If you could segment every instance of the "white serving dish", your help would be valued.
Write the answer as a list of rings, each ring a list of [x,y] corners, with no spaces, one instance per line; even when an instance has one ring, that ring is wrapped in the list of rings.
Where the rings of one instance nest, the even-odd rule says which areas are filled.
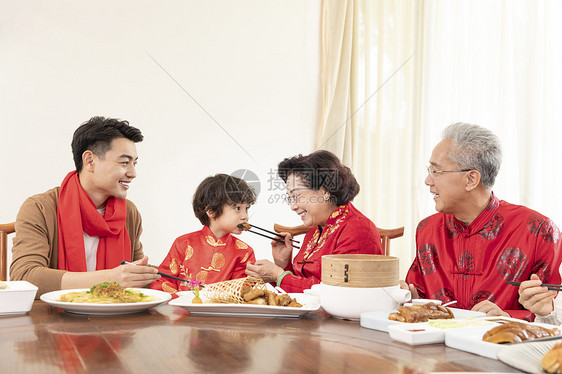
[[[266,305],[242,304],[218,303],[211,303],[205,296],[200,294],[203,304],[197,304],[192,303],[194,296],[193,291],[182,291],[177,293],[179,298],[170,301],[168,305],[178,306],[187,310],[192,314],[228,316],[263,317],[299,317],[304,314],[310,312],[314,312],[320,309],[318,297],[307,295],[303,293],[288,293],[291,297],[296,299],[303,306],[299,308],[293,307],[272,306]]]
[[[441,343],[444,341],[446,330],[439,328],[429,326],[427,322],[421,323],[411,323],[407,326],[403,325],[388,325],[389,336],[393,339],[411,345],[417,345]]]
[[[304,290],[305,294],[319,296],[322,307],[325,311],[334,317],[351,320],[359,320],[362,313],[374,311],[395,309],[403,303],[411,299],[411,294],[409,290],[402,289],[398,286],[373,288],[349,287],[340,287],[321,283],[312,286],[311,290]]]
[[[63,309],[68,312],[80,314],[106,316],[111,315],[115,315],[137,313],[166,302],[171,299],[171,295],[166,292],[145,288],[130,288],[130,289],[150,296],[154,296],[157,300],[153,301],[133,303],[113,303],[109,304],[91,303],[78,303],[58,301],[61,295],[71,292],[80,292],[90,290],[88,289],[73,289],[54,291],[41,295],[40,299],[52,306]]]
[[[394,309],[392,310],[368,312],[361,314],[360,323],[362,327],[381,331],[385,332],[389,332],[389,326],[394,325],[412,326],[412,323],[408,323],[391,320],[388,319],[390,313],[396,312],[398,310]],[[452,308],[448,308],[453,312],[455,319],[462,320],[470,318],[475,318],[484,317],[485,313],[462,309]]]
[[[491,326],[481,326],[469,328],[465,328],[448,330],[445,335],[445,345],[457,349],[494,359],[498,359],[498,351],[504,347],[514,344],[527,344],[525,343],[498,344],[487,342],[482,340],[483,335],[489,330],[501,324],[502,323],[495,323]],[[486,320],[492,321],[510,321],[524,323],[526,322],[519,319],[504,317],[492,318],[486,318]],[[532,323],[532,324],[551,329],[558,328],[560,327],[541,323]]]
[[[5,281],[0,282],[8,287],[0,290],[0,316],[25,314],[31,310],[35,296],[38,290],[38,287],[26,281]]]

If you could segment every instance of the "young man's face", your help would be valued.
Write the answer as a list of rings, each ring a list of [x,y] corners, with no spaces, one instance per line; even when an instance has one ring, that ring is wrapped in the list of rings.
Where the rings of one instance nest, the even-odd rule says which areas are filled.
[[[251,206],[245,203],[233,205],[224,204],[222,214],[216,218],[211,218],[210,229],[217,237],[217,239],[229,233],[239,234],[243,231],[237,227],[239,225],[248,222],[248,211]]]
[[[112,196],[121,199],[125,199],[128,191],[130,182],[136,177],[136,165],[138,157],[135,143],[129,139],[123,138],[115,138],[111,144],[111,149],[107,151],[104,157],[99,157],[92,153],[91,161],[86,161],[80,174],[81,184],[95,204],[97,208],[103,207],[108,198]]]

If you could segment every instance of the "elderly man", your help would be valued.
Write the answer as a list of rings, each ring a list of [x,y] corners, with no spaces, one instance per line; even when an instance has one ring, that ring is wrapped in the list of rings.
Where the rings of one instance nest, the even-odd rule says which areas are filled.
[[[72,142],[72,149],[76,170],[69,172],[60,186],[29,198],[23,204],[17,216],[10,276],[11,280],[26,280],[39,287],[38,295],[54,290],[80,288],[88,288],[95,284],[107,281],[117,281],[124,287],[139,287],[144,286],[159,278],[156,269],[146,266],[120,265],[121,260],[136,261],[135,265],[147,265],[148,258],[144,256],[139,238],[142,231],[140,214],[133,203],[126,199],[130,183],[136,176],[137,153],[135,143],[144,140],[141,132],[126,121],[94,116],[75,131]]]
[[[498,199],[491,191],[502,161],[502,152],[499,140],[491,131],[476,125],[458,123],[445,128],[442,141],[433,149],[428,168],[428,174],[425,181],[434,197],[437,213],[420,221],[416,231],[416,257],[407,275],[405,287],[409,287],[414,297],[433,298],[448,301],[457,300],[456,307],[484,312],[488,315],[511,316],[517,318],[530,319],[534,316],[518,302],[518,287],[507,285],[505,281],[525,281],[533,274],[537,274],[544,283],[560,284],[561,277],[558,270],[561,262],[560,243],[560,232],[550,219],[526,207],[511,204]]]

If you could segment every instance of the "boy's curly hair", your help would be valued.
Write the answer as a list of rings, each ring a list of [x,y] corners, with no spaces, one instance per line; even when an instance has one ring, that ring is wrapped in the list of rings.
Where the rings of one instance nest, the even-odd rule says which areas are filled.
[[[210,220],[207,214],[207,210],[212,210],[215,214],[216,219],[222,214],[224,205],[227,204],[232,206],[244,203],[251,205],[255,203],[257,197],[255,191],[247,182],[242,179],[225,174],[217,174],[214,176],[210,176],[204,179],[197,188],[194,195],[192,204],[195,215],[203,225],[209,226]]]

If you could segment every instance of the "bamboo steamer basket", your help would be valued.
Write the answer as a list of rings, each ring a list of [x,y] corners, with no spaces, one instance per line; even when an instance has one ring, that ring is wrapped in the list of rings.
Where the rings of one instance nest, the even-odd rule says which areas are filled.
[[[342,287],[369,288],[378,288],[395,286],[399,284],[399,262],[398,257],[378,255],[356,254],[343,254],[341,255],[327,255],[322,257],[322,265],[321,280],[323,284]]]

